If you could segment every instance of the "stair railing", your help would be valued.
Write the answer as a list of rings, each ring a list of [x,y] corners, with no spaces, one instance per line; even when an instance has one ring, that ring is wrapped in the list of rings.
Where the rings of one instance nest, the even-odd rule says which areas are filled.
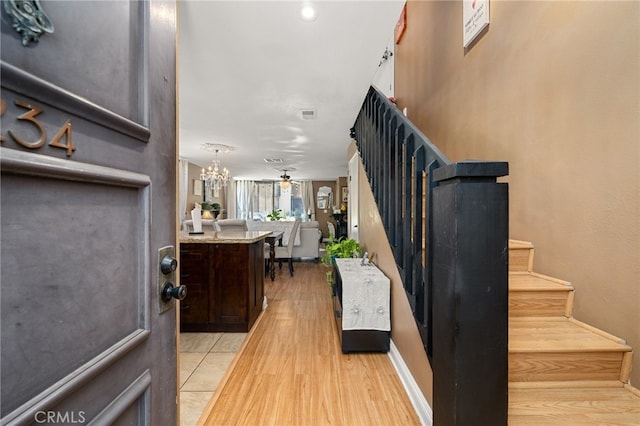
[[[507,425],[508,263],[508,187],[506,183],[498,183],[496,178],[508,175],[508,163],[474,161],[452,162],[417,129],[390,100],[372,86],[366,96],[351,133],[356,142],[417,325],[433,371],[434,388],[433,415],[437,425]]]

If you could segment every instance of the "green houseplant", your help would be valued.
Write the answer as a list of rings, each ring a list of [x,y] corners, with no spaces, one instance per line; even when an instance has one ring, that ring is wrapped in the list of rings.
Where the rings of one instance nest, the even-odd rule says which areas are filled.
[[[327,282],[331,287],[333,284],[333,276],[334,258],[341,258],[360,257],[362,254],[362,250],[359,244],[356,240],[349,238],[342,238],[336,239],[331,235],[325,246],[325,253],[321,258],[321,262],[326,266],[330,268],[330,270],[326,272],[327,278]]]
[[[217,218],[220,212],[221,208],[219,203],[212,203],[207,201],[203,201],[201,204],[201,208],[202,212],[208,211],[212,213],[214,218]]]
[[[211,206],[212,207],[211,210],[215,219],[217,219],[218,215],[220,214],[221,208],[220,204],[218,203],[212,203]]]
[[[276,221],[281,219],[283,218],[282,211],[279,209],[273,211],[267,215],[267,218],[272,221]]]
[[[220,211],[221,208],[219,203],[214,202],[214,203],[209,202],[207,201],[203,201],[201,204],[201,209],[203,210]]]

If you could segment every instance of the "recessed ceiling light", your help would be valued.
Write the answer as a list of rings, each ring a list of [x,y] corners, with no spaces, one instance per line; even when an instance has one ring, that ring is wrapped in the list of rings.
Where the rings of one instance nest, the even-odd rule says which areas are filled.
[[[318,16],[318,12],[317,11],[311,4],[307,3],[305,3],[302,8],[301,11],[301,15],[303,20],[308,21],[312,21],[316,20]]]

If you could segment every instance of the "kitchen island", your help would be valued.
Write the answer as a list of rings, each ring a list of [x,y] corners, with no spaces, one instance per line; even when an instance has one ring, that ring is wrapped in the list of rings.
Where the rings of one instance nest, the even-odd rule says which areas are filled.
[[[180,302],[180,330],[187,332],[248,332],[262,310],[264,278],[264,249],[265,239],[271,233],[262,231],[246,232],[228,231],[222,232],[208,231],[203,234],[193,235],[186,232],[180,234],[180,256],[179,263],[181,284],[187,286],[187,297]]]

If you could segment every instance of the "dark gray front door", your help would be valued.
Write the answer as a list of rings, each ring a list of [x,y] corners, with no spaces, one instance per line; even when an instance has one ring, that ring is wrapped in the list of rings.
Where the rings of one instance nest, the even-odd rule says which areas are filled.
[[[161,306],[158,287],[174,278],[175,272],[161,272],[159,251],[169,255],[176,243],[176,129],[175,50],[176,10],[175,1],[2,1],[1,35],[1,252],[0,293],[1,337],[1,424],[117,424],[176,425],[176,320],[173,302]],[[23,29],[30,13],[36,13],[45,12],[30,22],[36,29]]]

